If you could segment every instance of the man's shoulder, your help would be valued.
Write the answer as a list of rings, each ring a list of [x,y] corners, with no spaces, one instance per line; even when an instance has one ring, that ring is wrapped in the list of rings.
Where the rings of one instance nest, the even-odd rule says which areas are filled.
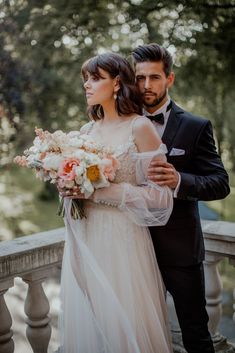
[[[194,114],[186,110],[174,102],[173,101],[172,108],[174,113],[178,115],[179,113],[180,118],[186,123],[196,125],[205,125],[209,123],[209,120],[205,118]]]

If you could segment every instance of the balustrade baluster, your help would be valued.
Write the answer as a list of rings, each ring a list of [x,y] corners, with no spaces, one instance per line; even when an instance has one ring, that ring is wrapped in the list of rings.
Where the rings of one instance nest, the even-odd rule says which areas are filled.
[[[233,299],[234,303],[233,304],[233,321],[235,325],[235,289],[234,287],[233,294]],[[230,259],[229,263],[233,266],[235,267],[235,259]]]
[[[214,255],[206,253],[206,256],[204,264],[205,273],[206,293],[207,306],[207,310],[209,317],[209,329],[212,336],[214,342],[217,342],[221,340],[221,336],[218,331],[218,327],[219,323],[222,313],[222,284],[218,270],[217,265],[222,260],[221,256]]]
[[[3,353],[13,353],[14,351],[14,342],[12,338],[13,334],[12,329],[11,331],[12,320],[11,316],[5,301],[4,296],[8,289],[14,285],[14,283],[13,279],[9,279],[11,280],[0,282],[0,352]]]
[[[205,263],[204,261],[206,292],[207,310],[209,317],[209,321],[208,325],[213,341],[215,348],[216,353],[234,353],[233,346],[229,343],[225,337],[221,335],[218,329],[219,324],[222,314],[222,284],[220,276],[217,265],[224,257],[218,255],[206,252]]]
[[[28,285],[28,289],[27,296],[25,302],[25,312],[27,316],[26,322],[28,325],[26,330],[26,334],[34,353],[46,353],[48,348],[49,340],[50,342],[51,333],[50,318],[48,317],[49,307],[49,303],[42,286],[42,282],[51,274],[51,270],[47,271],[43,270],[35,272],[23,277],[23,279]]]

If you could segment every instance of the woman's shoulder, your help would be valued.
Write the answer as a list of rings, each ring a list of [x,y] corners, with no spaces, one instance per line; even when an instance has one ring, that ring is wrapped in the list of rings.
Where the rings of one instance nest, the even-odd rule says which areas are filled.
[[[91,130],[95,122],[96,121],[91,120],[93,121],[90,121],[82,126],[80,129],[80,132],[83,134],[88,134]]]
[[[142,133],[145,132],[151,131],[156,133],[156,130],[153,124],[149,119],[144,116],[141,116],[139,115],[134,118],[133,119],[132,123],[133,129],[133,133],[136,134]]]
[[[161,144],[161,140],[156,129],[153,124],[149,119],[144,116],[137,116],[133,122],[132,134],[135,142],[137,146],[139,152],[143,152],[147,151],[156,150],[159,146]]]

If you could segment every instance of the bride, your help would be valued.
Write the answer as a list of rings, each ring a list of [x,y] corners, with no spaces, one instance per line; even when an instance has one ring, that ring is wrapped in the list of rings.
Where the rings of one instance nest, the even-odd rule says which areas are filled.
[[[78,190],[77,196],[66,194],[65,203],[65,217],[66,235],[65,248],[62,268],[61,293],[62,308],[60,318],[61,345],[60,352],[67,353],[170,353],[172,350],[165,299],[164,290],[148,228],[148,226],[165,225],[172,211],[172,193],[169,188],[160,186],[147,181],[146,174],[148,165],[153,158],[165,159],[166,147],[162,143],[152,124],[148,119],[141,116],[140,98],[135,86],[134,73],[128,61],[116,54],[108,53],[91,58],[83,64],[82,71],[89,115],[93,119],[82,128],[82,133],[91,135],[96,141],[113,148],[120,163],[120,167],[113,182],[110,187],[96,190],[90,198],[85,201],[87,218],[80,220],[73,220],[70,215],[71,198],[85,198]]]

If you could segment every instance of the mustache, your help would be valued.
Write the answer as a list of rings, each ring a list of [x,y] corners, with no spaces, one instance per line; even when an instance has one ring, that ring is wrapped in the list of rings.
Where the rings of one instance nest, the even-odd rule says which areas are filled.
[[[150,90],[144,90],[143,94],[149,93],[150,94],[156,95],[157,94],[153,92]]]

